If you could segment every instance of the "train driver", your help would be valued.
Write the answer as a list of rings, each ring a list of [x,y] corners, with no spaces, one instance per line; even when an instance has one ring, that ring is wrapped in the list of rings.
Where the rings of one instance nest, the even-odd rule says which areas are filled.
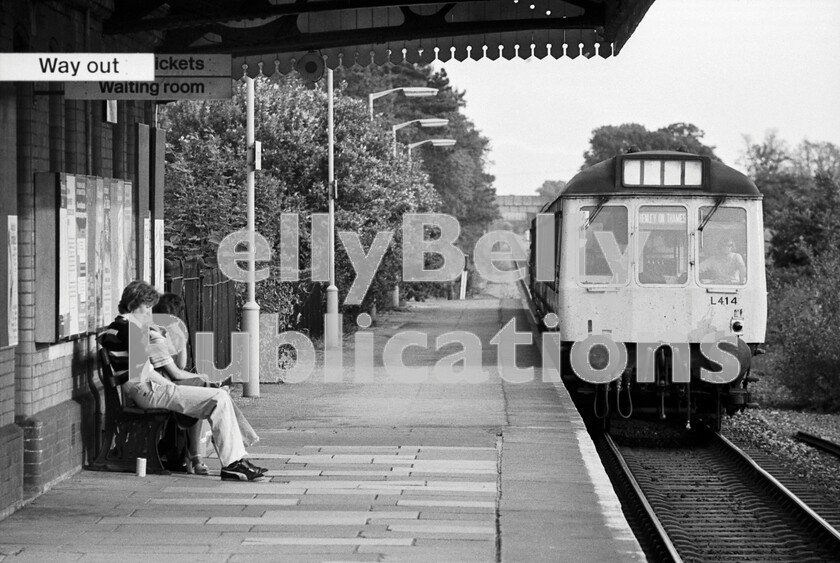
[[[717,248],[717,253],[713,256],[701,261],[699,268],[701,281],[709,280],[713,283],[736,284],[742,284],[746,282],[746,266],[743,258],[740,254],[736,252],[736,244],[730,239],[726,238],[721,241]]]

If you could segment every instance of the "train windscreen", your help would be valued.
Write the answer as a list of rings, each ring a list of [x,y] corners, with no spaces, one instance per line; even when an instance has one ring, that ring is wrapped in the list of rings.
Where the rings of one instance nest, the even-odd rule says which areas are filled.
[[[684,206],[648,206],[640,206],[638,214],[639,283],[643,285],[651,284],[682,285],[687,281],[688,261],[688,242],[687,211]]]

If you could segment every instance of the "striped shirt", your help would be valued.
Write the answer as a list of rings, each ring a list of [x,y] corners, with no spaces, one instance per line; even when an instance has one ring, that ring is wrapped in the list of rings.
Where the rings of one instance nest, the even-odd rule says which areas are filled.
[[[163,367],[174,363],[171,346],[166,335],[166,330],[161,327],[151,327],[149,332],[150,336],[149,354],[149,358],[153,367],[158,370]]]
[[[139,383],[148,378],[153,384],[172,384],[169,380],[155,371],[149,360],[152,349],[151,345],[145,345],[142,341],[142,331],[129,330],[129,319],[120,314],[97,338],[99,345],[107,352],[113,373],[116,378],[123,376],[129,371],[129,344],[132,338],[139,338],[137,342],[132,342],[132,347],[145,348],[146,353],[142,354],[143,362],[136,365],[135,373],[141,374],[139,380],[130,383]],[[155,358],[159,361],[162,360],[156,354]],[[150,334],[156,331],[150,330]]]

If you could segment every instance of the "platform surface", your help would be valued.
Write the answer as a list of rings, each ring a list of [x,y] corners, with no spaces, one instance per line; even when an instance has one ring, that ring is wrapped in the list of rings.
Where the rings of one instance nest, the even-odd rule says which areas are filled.
[[[543,379],[536,346],[516,345],[516,365],[521,369],[534,368],[532,382],[508,382],[499,376],[497,347],[490,342],[514,316],[518,332],[529,333],[527,311],[514,286],[490,286],[485,294],[465,301],[436,301],[412,304],[407,309],[379,315],[372,326],[374,349],[372,360],[357,357],[356,336],[344,338],[341,369],[317,367],[304,382],[260,385],[260,398],[244,398],[234,389],[236,400],[262,438],[249,452],[256,463],[271,470],[262,482],[240,483],[220,480],[218,459],[208,459],[212,477],[177,474],[139,478],[132,474],[80,471],[0,523],[0,561],[148,561],[151,557],[200,562],[314,561],[545,562],[622,562],[646,560],[626,522],[587,433],[565,390]],[[473,366],[477,382],[452,382],[463,364]],[[383,366],[383,350],[389,341],[387,357],[400,358],[411,370]],[[444,366],[454,364],[455,375],[445,376]],[[444,345],[447,338],[466,343]],[[425,336],[427,347],[415,344]]]

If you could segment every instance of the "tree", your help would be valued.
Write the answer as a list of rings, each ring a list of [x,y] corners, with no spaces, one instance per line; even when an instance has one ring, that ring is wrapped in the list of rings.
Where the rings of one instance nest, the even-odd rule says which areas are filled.
[[[702,143],[704,132],[693,124],[675,123],[654,131],[648,131],[643,125],[633,123],[616,126],[604,126],[594,129],[590,141],[590,147],[584,154],[584,163],[582,169],[618,155],[634,150],[644,151],[649,150],[681,150],[689,153],[707,156],[719,161],[713,151],[714,147],[710,147]]]
[[[536,191],[538,196],[542,198],[545,203],[553,201],[560,193],[567,183],[561,180],[546,180]]]
[[[323,89],[307,89],[295,77],[278,80],[258,79],[255,100],[255,137],[263,143],[262,170],[256,177],[256,229],[269,240],[273,253],[270,278],[257,284],[258,298],[264,311],[279,312],[283,323],[290,324],[303,297],[311,290],[310,214],[327,211],[327,99]],[[167,107],[162,115],[169,129],[167,154],[166,203],[170,256],[200,255],[214,260],[218,240],[245,225],[245,115],[244,85],[236,85],[233,100],[214,102],[178,102]],[[436,211],[441,203],[424,173],[403,159],[393,159],[389,136],[369,121],[366,105],[338,92],[335,102],[335,174],[339,182],[336,216],[337,230],[357,233],[366,251],[378,231],[395,232],[395,243],[386,255],[364,302],[384,302],[385,292],[398,280],[401,255],[399,244],[403,213]],[[285,283],[280,280],[279,270],[281,213],[299,213],[301,282]],[[339,250],[336,254],[336,279],[342,301],[356,275],[347,255]]]
[[[342,69],[336,75],[343,83],[343,93],[366,100],[369,93],[407,86],[425,86],[439,89],[439,93],[434,97],[411,98],[410,103],[397,94],[383,97],[375,101],[375,122],[386,131],[394,124],[429,117],[448,118],[449,124],[444,128],[427,129],[418,127],[406,127],[398,131],[398,148],[401,153],[406,144],[433,138],[451,138],[456,140],[456,146],[446,148],[421,145],[411,154],[421,169],[428,173],[431,182],[443,202],[443,210],[457,218],[461,224],[462,234],[458,244],[464,251],[471,252],[475,242],[498,216],[495,198],[494,177],[485,172],[489,142],[460,110],[465,106],[464,93],[452,89],[444,69],[434,74],[430,66],[404,64],[377,67]]]

